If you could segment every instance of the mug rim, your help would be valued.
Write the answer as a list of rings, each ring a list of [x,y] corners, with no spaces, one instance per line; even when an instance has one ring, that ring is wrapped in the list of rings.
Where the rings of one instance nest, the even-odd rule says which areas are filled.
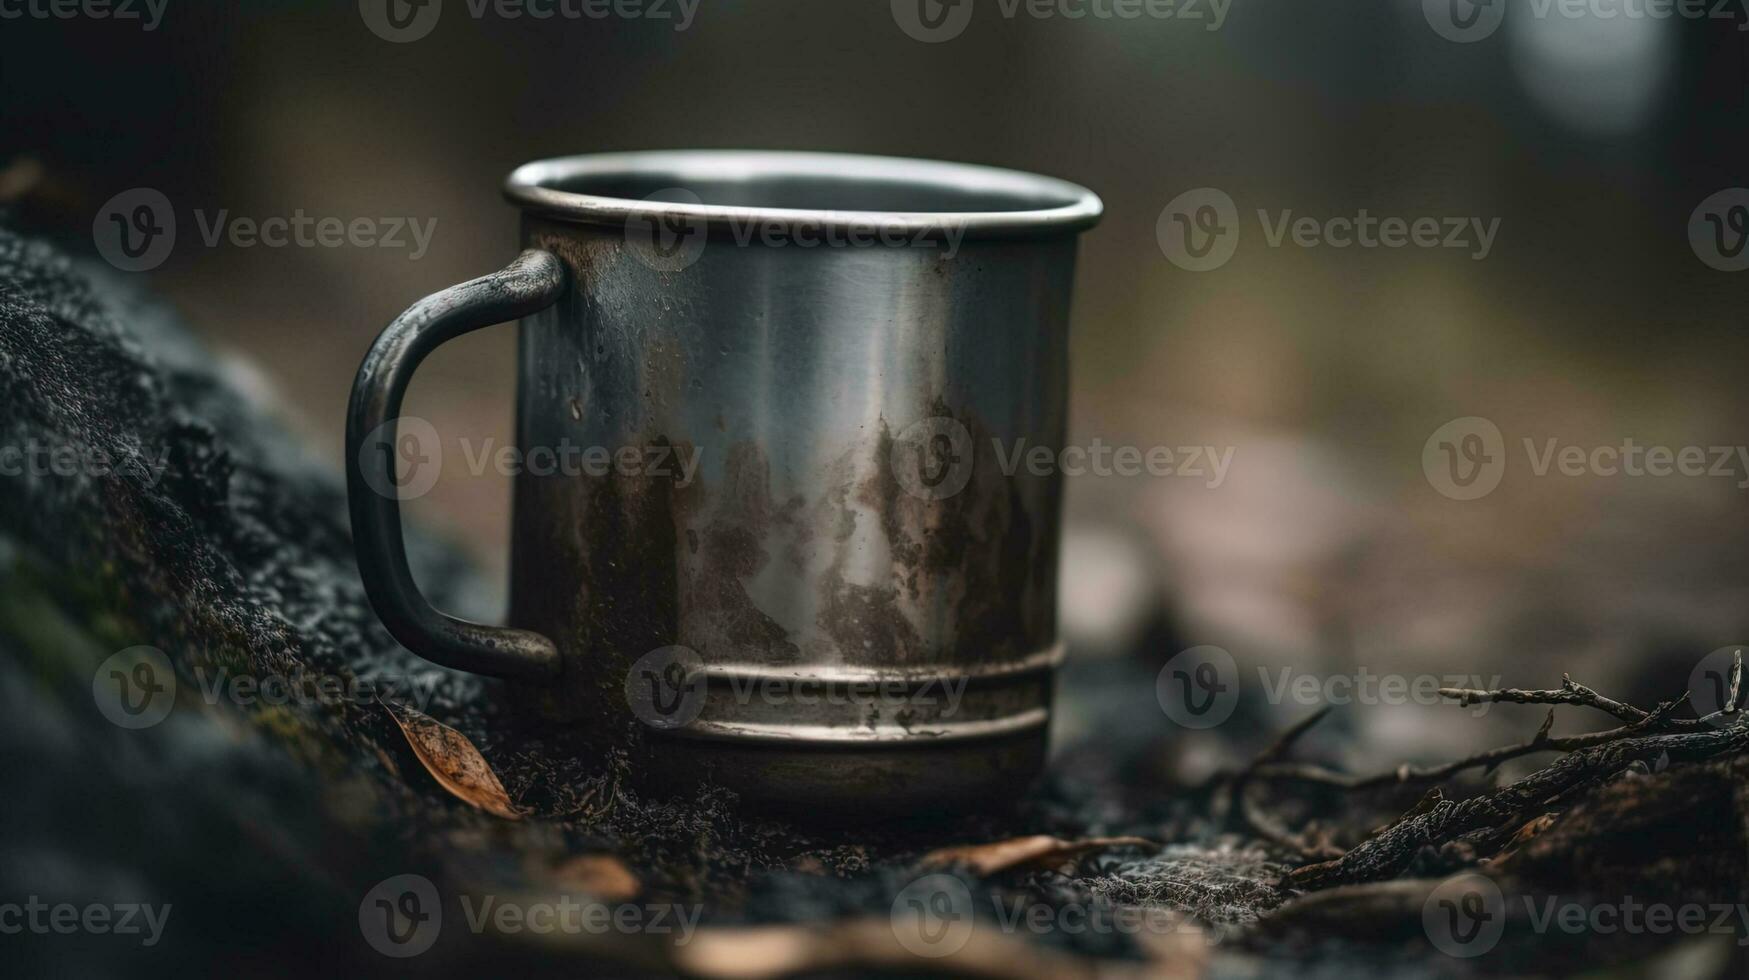
[[[526,210],[586,224],[622,225],[631,220],[681,220],[713,227],[757,222],[786,227],[861,229],[915,233],[957,231],[968,237],[1001,237],[1075,233],[1093,227],[1103,215],[1103,202],[1091,190],[1068,181],[1007,168],[924,159],[829,152],[741,150],[667,150],[586,154],[537,160],[515,168],[504,181],[503,193],[510,202]],[[558,184],[606,176],[673,178],[675,190],[684,191],[686,180],[730,180],[763,177],[787,177],[882,181],[957,193],[1008,196],[1019,202],[1056,201],[1048,206],[997,210],[892,210],[803,208],[731,205],[619,197],[559,189]]]

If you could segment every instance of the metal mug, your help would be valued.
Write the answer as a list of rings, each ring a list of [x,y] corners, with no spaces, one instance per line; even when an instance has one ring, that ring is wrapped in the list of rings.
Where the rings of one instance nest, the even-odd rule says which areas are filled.
[[[409,649],[441,665],[502,677],[530,709],[630,753],[633,772],[665,793],[716,782],[761,805],[872,814],[1009,800],[1042,769],[1058,645],[1055,609],[1062,483],[1057,471],[1016,465],[1021,451],[1060,449],[1065,433],[1069,304],[1078,233],[1097,223],[1103,206],[1090,190],[1060,180],[981,166],[853,155],[738,151],[679,151],[578,156],[530,163],[511,173],[503,191],[522,212],[523,253],[503,271],[425,297],[383,330],[357,373],[348,416],[348,484],[355,545],[367,596],[391,633]],[[509,627],[467,623],[434,610],[414,586],[403,547],[395,450],[403,393],[418,363],[444,340],[520,317],[516,440],[526,463],[515,476]],[[533,466],[539,449],[577,465]]]

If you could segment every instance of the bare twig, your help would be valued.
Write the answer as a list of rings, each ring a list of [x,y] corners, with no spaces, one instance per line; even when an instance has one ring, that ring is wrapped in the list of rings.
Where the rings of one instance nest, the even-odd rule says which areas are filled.
[[[1439,766],[1420,768],[1405,764],[1393,770],[1362,777],[1337,772],[1313,765],[1297,764],[1274,764],[1257,767],[1256,777],[1327,785],[1346,790],[1367,790],[1381,787],[1443,782],[1464,771],[1477,768],[1492,768],[1511,759],[1542,752],[1570,752],[1605,744],[1655,730],[1681,701],[1662,702],[1654,711],[1633,724],[1605,731],[1568,736],[1553,737],[1548,734],[1555,716],[1552,709],[1536,734],[1528,741],[1483,752]]]
[[[1460,707],[1482,703],[1507,703],[1586,706],[1605,712],[1630,725],[1645,720],[1649,712],[1605,696],[1586,686],[1573,681],[1568,673],[1563,675],[1561,688],[1554,690],[1533,690],[1515,689],[1483,690],[1442,687],[1439,692],[1441,696],[1457,700]],[[1665,719],[1663,726],[1672,730],[1693,730],[1704,726],[1699,719]]]
[[[1326,717],[1332,709],[1332,705],[1326,705],[1310,715],[1291,726],[1259,754],[1246,771],[1247,774],[1254,771],[1261,765],[1281,758],[1302,737]]]

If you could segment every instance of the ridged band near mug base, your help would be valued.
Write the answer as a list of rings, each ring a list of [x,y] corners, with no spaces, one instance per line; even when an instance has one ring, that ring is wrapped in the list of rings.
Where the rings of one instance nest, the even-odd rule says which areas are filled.
[[[744,809],[803,819],[826,814],[839,822],[897,821],[956,813],[997,810],[1015,805],[1043,770],[1047,752],[1047,729],[1041,725],[1011,736],[936,744],[793,745],[658,737],[646,742],[648,764],[638,778],[645,788],[663,796],[692,796],[712,785],[732,788]]]
[[[703,696],[694,708],[697,716],[661,732],[665,736],[684,739],[822,746],[927,745],[1019,735],[1048,724],[1052,677],[1064,654],[1060,644],[1017,660],[999,662],[990,669],[937,668],[882,672],[864,669],[848,672],[814,669],[806,672],[709,665],[703,669]]]
[[[1016,800],[1041,770],[1045,758],[1054,676],[1063,651],[1058,645],[988,671],[859,673],[853,678],[826,674],[706,668],[696,716],[682,725],[646,730],[645,744],[652,760],[644,783],[664,794],[692,794],[710,783],[730,787],[753,809],[783,812],[830,812],[842,818],[900,819],[907,814],[985,808]]]

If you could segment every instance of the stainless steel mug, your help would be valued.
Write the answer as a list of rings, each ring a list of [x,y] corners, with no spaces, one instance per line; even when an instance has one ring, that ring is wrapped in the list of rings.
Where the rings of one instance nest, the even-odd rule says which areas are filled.
[[[876,157],[786,152],[688,151],[580,156],[526,164],[508,177],[504,193],[522,212],[523,253],[503,271],[430,295],[391,323],[368,352],[355,381],[348,418],[349,497],[358,559],[369,599],[392,635],[438,664],[502,677],[529,708],[629,751],[637,774],[663,791],[719,782],[757,804],[882,814],[1011,798],[1043,765],[1054,668],[1062,657],[1054,622],[1062,481],[1055,469],[1021,462],[1061,448],[1065,427],[1069,304],[1078,233],[1096,224],[1103,206],[1090,190],[1059,180],[987,167]],[[409,377],[432,348],[465,332],[520,317],[510,627],[465,623],[432,609],[411,581],[398,520],[397,420]]]

